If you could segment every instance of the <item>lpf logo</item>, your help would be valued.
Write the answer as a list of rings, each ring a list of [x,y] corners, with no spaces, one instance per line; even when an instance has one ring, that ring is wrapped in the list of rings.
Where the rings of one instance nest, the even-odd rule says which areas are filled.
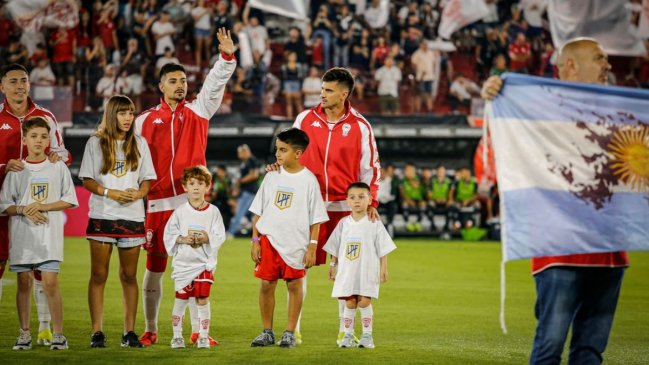
[[[127,171],[126,167],[125,160],[116,160],[115,163],[114,168],[109,172],[116,177],[121,177],[125,175]]]
[[[198,225],[188,225],[188,236],[198,236],[202,235],[202,232],[205,231],[205,227]]]
[[[359,242],[348,242],[346,243],[345,252],[345,256],[348,260],[352,261],[358,259],[358,258],[360,254],[361,243]]]
[[[46,200],[48,196],[48,188],[49,186],[48,179],[44,178],[40,178],[38,179],[33,179],[30,186],[31,196],[32,199],[37,202],[42,202]]]
[[[276,207],[282,210],[289,208],[291,206],[293,197],[293,189],[286,187],[280,187],[276,194],[274,203]]]

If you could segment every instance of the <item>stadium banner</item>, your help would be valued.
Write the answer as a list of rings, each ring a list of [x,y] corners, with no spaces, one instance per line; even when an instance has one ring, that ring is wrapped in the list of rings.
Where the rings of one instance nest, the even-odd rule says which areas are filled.
[[[489,14],[489,10],[483,0],[451,0],[444,6],[438,30],[439,36],[445,39],[450,39],[451,35],[465,26],[481,19]]]
[[[89,202],[91,195],[89,191],[81,186],[75,186],[75,190],[79,206],[73,209],[66,209],[64,212],[65,216],[64,233],[65,237],[86,237],[86,230],[88,222],[89,206]]]
[[[589,37],[597,39],[608,54],[614,55],[637,56],[644,56],[646,51],[643,41],[638,35],[637,29],[631,22],[631,12],[625,5],[627,0],[576,0],[572,1],[560,0],[549,0],[548,15],[553,42],[556,48],[560,49],[568,40],[578,37]]]
[[[501,92],[492,102],[487,104],[486,113],[494,149],[498,185],[500,189],[503,255],[504,261],[552,255],[605,252],[625,250],[649,250],[649,107],[649,91],[645,90],[592,84],[564,82],[552,79],[513,74],[503,74],[504,85]]]
[[[300,0],[250,0],[249,2],[250,6],[264,11],[296,19],[307,19],[307,2]]]

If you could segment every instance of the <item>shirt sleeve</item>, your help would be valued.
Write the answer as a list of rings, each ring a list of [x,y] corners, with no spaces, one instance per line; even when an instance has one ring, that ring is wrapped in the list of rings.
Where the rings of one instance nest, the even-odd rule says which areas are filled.
[[[313,175],[309,189],[309,219],[310,225],[318,224],[324,222],[329,221],[329,219],[320,190],[319,184]]]
[[[375,238],[376,251],[381,258],[396,249],[396,246],[385,227],[380,221],[374,223],[376,226],[376,240]]]
[[[11,172],[6,175],[6,176],[0,191],[0,213],[4,213],[10,206],[16,205],[17,201],[18,195],[16,191],[16,185],[15,173]]]
[[[62,136],[62,132],[59,124],[55,118],[53,114],[49,113],[51,114],[45,117],[45,118],[50,126],[50,142],[49,151],[57,153],[65,164],[68,165],[73,161],[69,152],[65,147]]]
[[[68,203],[76,207],[78,206],[78,202],[74,185],[71,174],[64,162],[60,161],[56,163],[59,165],[61,180],[61,196],[60,200]]]
[[[345,219],[344,217],[337,225],[324,246],[323,245],[323,250],[328,253],[335,257],[339,257],[339,251],[342,237],[342,231]]]
[[[213,207],[214,211],[213,218],[211,222],[210,231],[208,232],[208,236],[210,244],[211,249],[213,250],[215,255],[220,248],[224,242],[226,237],[225,232],[225,228],[223,220],[219,210],[214,205]]]
[[[80,167],[78,177],[82,180],[86,178],[97,180],[99,172],[95,165],[97,161],[102,161],[95,154],[95,147],[93,147],[95,137],[91,137],[87,142],[85,148]]]
[[[164,242],[165,248],[169,256],[175,256],[177,252],[177,240],[182,234],[178,214],[178,210],[175,210],[172,214],[167,223],[164,230],[163,240]]]
[[[270,178],[270,173],[268,173],[263,180],[257,192],[249,209],[249,211],[256,215],[260,216],[263,214],[265,201],[264,197],[266,196],[265,192],[267,184],[267,180]]]
[[[198,115],[209,120],[216,112],[220,106],[222,101],[227,83],[236,68],[236,61],[234,58],[230,60],[226,60],[220,57],[208,74],[196,99],[192,104],[196,106]]]
[[[138,181],[140,183],[146,180],[156,180],[157,176],[153,165],[152,158],[148,144],[144,137],[139,137],[138,143],[138,147],[140,151],[141,155],[140,165],[140,173]]]

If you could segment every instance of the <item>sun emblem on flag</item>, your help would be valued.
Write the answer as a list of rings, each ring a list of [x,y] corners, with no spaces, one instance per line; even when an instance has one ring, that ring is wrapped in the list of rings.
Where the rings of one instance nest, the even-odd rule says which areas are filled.
[[[608,150],[615,158],[612,162],[611,166],[613,173],[624,183],[631,186],[631,189],[639,191],[649,191],[649,125],[642,124],[617,130],[614,134],[612,139],[608,145]]]

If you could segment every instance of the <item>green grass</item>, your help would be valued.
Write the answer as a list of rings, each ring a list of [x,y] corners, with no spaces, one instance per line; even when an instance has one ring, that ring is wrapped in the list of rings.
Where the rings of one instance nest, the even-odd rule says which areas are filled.
[[[200,361],[215,363],[323,363],[523,364],[527,362],[535,325],[533,313],[534,287],[528,261],[507,263],[507,320],[509,335],[503,335],[498,325],[500,245],[495,243],[445,243],[421,240],[398,240],[398,249],[389,256],[390,280],[381,287],[381,299],[374,303],[375,321],[374,330],[376,350],[338,349],[334,342],[338,330],[337,303],[330,296],[332,284],[326,279],[328,266],[313,268],[309,273],[309,293],[304,307],[302,331],[304,344],[293,350],[274,348],[250,348],[249,343],[261,329],[257,294],[259,282],[252,276],[253,265],[249,257],[249,244],[243,240],[225,243],[219,254],[219,264],[211,297],[212,319],[211,333],[222,345],[210,350],[189,349],[172,351],[168,345],[171,334],[170,318],[173,301],[173,283],[167,274],[164,283],[164,294],[160,315],[161,340],[159,344],[147,349],[120,349],[119,344],[122,324],[121,291],[117,275],[117,257],[114,253],[106,295],[104,329],[110,341],[105,349],[89,349],[90,325],[86,296],[89,267],[89,256],[86,240],[69,238],[66,242],[66,254],[60,278],[64,302],[64,329],[71,346],[70,351],[54,352],[36,346],[32,351],[15,352],[11,349],[18,331],[14,302],[15,290],[15,274],[6,272],[3,298],[0,304],[0,359],[2,364],[65,364],[88,363],[194,364]],[[608,364],[646,364],[649,357],[649,294],[646,283],[649,272],[649,252],[631,252],[631,268],[627,271],[612,333],[605,359]],[[275,331],[281,333],[286,319],[286,290],[278,285]],[[137,331],[143,331],[143,315],[139,312]],[[32,331],[37,329],[35,310],[32,319]],[[141,255],[141,271],[145,260]]]

